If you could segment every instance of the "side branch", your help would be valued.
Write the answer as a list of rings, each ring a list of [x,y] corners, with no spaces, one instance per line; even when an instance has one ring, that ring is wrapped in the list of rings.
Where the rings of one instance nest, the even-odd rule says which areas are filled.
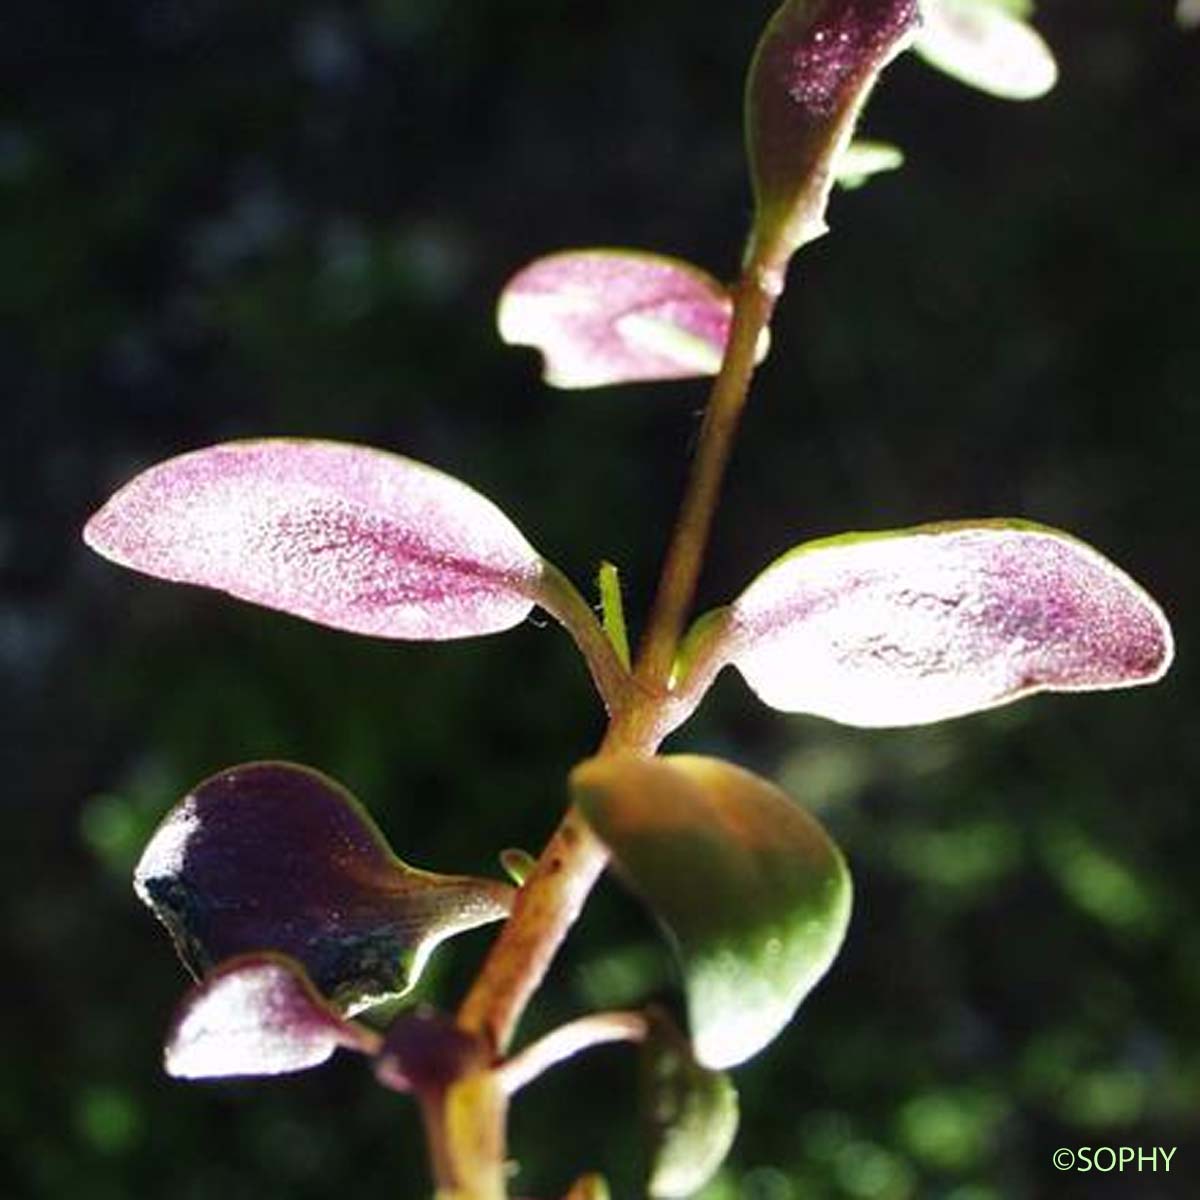
[[[643,1042],[648,1034],[649,1022],[644,1013],[629,1011],[615,1011],[589,1014],[559,1027],[529,1045],[495,1069],[495,1074],[506,1094],[510,1096],[552,1067],[591,1047],[619,1042]]]
[[[505,1051],[525,1006],[542,981],[557,950],[572,925],[608,859],[607,850],[573,807],[563,820],[516,899],[514,910],[493,946],[483,968],[459,1010],[458,1023],[464,1030],[484,1036],[497,1054]]]

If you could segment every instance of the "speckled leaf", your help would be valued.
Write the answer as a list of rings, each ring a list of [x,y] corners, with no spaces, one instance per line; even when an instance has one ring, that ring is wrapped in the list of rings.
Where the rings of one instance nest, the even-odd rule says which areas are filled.
[[[850,140],[857,117],[879,72],[910,41],[918,20],[917,0],[786,0],[773,16],[760,41],[747,80],[746,123],[749,158],[756,200],[755,232],[750,258],[762,268],[780,272],[796,248],[826,232],[825,212],[838,160]]]
[[[263,950],[285,953],[300,962],[319,989],[344,1012],[352,1013],[380,1000],[403,994],[415,983],[431,950],[444,938],[506,916],[513,890],[499,881],[433,874],[407,866],[393,855],[377,828],[354,798],[334,781],[311,769],[284,763],[260,763],[231,768],[201,783],[170,812],[149,843],[135,872],[135,889],[167,927],[185,964],[199,977],[228,956]]]
[[[687,378],[715,374],[719,368],[730,329],[732,302],[727,290],[708,274],[684,261],[640,251],[613,249],[582,249],[550,255],[527,265],[505,285],[497,310],[498,329],[506,343],[533,346],[543,354],[546,381],[559,388],[576,389],[628,382]]]
[[[656,1198],[688,1197],[701,1188],[719,1168],[732,1146],[738,1126],[738,1097],[732,1082],[724,1072],[708,1070],[695,1062],[689,1044],[664,1015],[656,1015],[642,1050],[641,1085],[641,1108],[649,1149],[647,1195]]]
[[[571,775],[572,793],[587,821],[610,849],[617,871],[660,919],[676,949],[683,972],[695,1058],[710,1070],[734,1065],[756,1054],[780,1032],[837,955],[849,917],[852,886],[842,857],[818,822],[769,782],[726,762],[694,756],[655,758],[605,756],[583,762]]]
[[[729,608],[722,656],[740,670],[754,691],[769,705],[782,711],[811,713],[858,726],[901,726],[932,722],[992,707],[1040,691],[1084,691],[1149,683],[1163,676],[1172,658],[1171,628],[1155,602],[1122,571],[1085,544],[1061,532],[1027,522],[998,520],[937,524],[886,533],[846,535],[803,545],[775,562]]]
[[[164,1060],[168,1075],[192,1079],[253,1075],[274,1075],[302,1070],[325,1062],[339,1046],[372,1053],[377,1036],[342,1019],[318,994],[298,964],[282,955],[258,954],[238,956],[224,963],[186,997],[175,1018],[166,1043]]]
[[[495,632],[522,622],[535,603],[542,566],[539,556],[497,507],[461,482],[425,465],[374,449],[331,442],[273,439],[222,444],[174,458],[143,472],[113,496],[85,527],[85,541],[112,561],[156,577],[210,587],[332,627],[388,638],[443,639]]]
[[[913,47],[926,62],[956,79],[996,97],[1014,100],[1031,100],[1045,95],[1057,83],[1057,66],[1051,50],[1035,30],[1011,12],[989,0],[922,0],[923,24]]]

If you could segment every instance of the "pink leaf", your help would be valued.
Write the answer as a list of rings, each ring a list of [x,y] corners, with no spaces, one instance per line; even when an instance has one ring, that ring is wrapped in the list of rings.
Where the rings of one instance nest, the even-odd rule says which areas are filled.
[[[782,711],[811,713],[858,726],[902,726],[932,722],[1003,704],[1039,691],[1084,691],[1150,683],[1165,674],[1173,653],[1170,627],[1158,606],[1133,580],[1091,548],[1066,534],[1025,521],[942,523],[882,534],[853,534],[801,546],[771,565],[730,607],[723,659],[734,663],[765,703]]]
[[[341,1019],[316,992],[297,963],[279,954],[249,954],[227,961],[184,1000],[169,1033],[165,1053],[167,1074],[181,1078],[214,1078],[248,1075],[272,1075],[302,1070],[324,1062],[341,1046],[371,1053],[376,1039],[367,1031]]]
[[[728,291],[708,274],[681,260],[633,250],[591,249],[562,252],[536,260],[513,277],[503,290],[496,315],[501,337],[510,344],[535,346],[544,355],[546,382],[563,389],[594,387],[625,382],[687,378],[717,374],[730,328],[732,305]]]
[[[520,623],[534,605],[542,569],[541,559],[511,522],[493,504],[461,482],[426,465],[374,449],[332,442],[273,439],[222,444],[174,458],[147,470],[121,489],[88,523],[83,537],[92,548],[115,562],[156,577],[210,587],[332,627],[381,637],[436,640],[496,632]]]

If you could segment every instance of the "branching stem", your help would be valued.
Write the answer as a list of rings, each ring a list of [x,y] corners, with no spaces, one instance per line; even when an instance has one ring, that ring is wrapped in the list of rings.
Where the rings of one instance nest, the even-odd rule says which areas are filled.
[[[648,1034],[649,1022],[644,1013],[633,1011],[617,1011],[590,1014],[558,1027],[507,1060],[494,1071],[506,1094],[510,1096],[552,1067],[591,1047],[618,1042],[642,1042]]]
[[[751,267],[734,289],[732,328],[722,364],[711,393],[679,515],[666,554],[651,615],[633,672],[628,671],[595,615],[573,586],[550,567],[543,605],[569,629],[583,651],[610,716],[608,730],[598,753],[630,752],[650,755],[695,705],[670,694],[672,670],[699,579],[721,487],[754,370],[759,339],[770,320],[778,292],[777,282]],[[518,895],[515,906],[458,1013],[461,1028],[482,1036],[500,1061],[520,1018],[608,860],[608,852],[573,806],[566,814]],[[449,1141],[433,1149],[443,1193],[461,1200],[493,1200],[494,1191],[473,1190],[469,1178],[477,1165],[478,1145],[502,1134],[508,1093],[534,1068],[577,1050],[600,1028],[585,1017],[511,1059],[484,1073],[472,1096],[475,1111],[463,1131],[464,1146],[455,1147],[454,1121],[426,1121]],[[450,1092],[473,1085],[469,1078]],[[465,1169],[455,1169],[460,1156]]]

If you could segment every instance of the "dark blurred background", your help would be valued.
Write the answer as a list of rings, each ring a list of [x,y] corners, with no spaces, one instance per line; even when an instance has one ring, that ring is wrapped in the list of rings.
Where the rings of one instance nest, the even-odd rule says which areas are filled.
[[[124,573],[85,552],[77,534],[88,513],[138,468],[191,447],[253,433],[307,434],[377,443],[456,472],[504,507],[546,554],[585,584],[602,554],[622,564],[634,614],[644,612],[706,389],[700,382],[555,394],[540,384],[536,356],[499,345],[491,310],[505,277],[536,254],[581,243],[651,247],[733,273],[749,209],[738,126],[741,77],[769,4],[387,0],[347,5],[199,0],[39,2],[0,18],[4,90],[0,137],[0,372],[6,415],[0,490],[0,668],[3,672],[3,1068],[0,1097],[0,1195],[94,1200],[423,1195],[426,1175],[414,1111],[351,1060],[291,1080],[188,1087],[160,1074],[160,1037],[185,980],[162,933],[130,892],[130,868],[159,817],[198,778],[243,759],[289,757],[318,766],[353,787],[411,862],[450,871],[492,871],[500,846],[539,846],[561,811],[563,773],[595,745],[602,723],[566,636],[538,620],[496,639],[435,645],[375,643]],[[736,1074],[745,1116],[734,1154],[705,1200],[1076,1200],[1191,1197],[1200,1193],[1200,819],[1196,818],[1197,456],[1200,445],[1200,35],[1177,29],[1167,0],[1047,0],[1040,23],[1061,58],[1061,87],[1035,105],[989,101],[907,59],[892,68],[864,129],[907,148],[905,170],[834,198],[831,233],[797,262],[737,455],[700,599],[723,602],[775,554],[804,537],[959,516],[1017,513],[1072,530],[1118,560],[1162,600],[1178,630],[1180,658],[1165,684],[1133,693],[1047,698],[935,728],[865,733],[764,711],[731,675],[672,745],[730,757],[779,779],[835,831],[857,872],[857,914],[841,960],[779,1043]],[[512,1127],[520,1193],[550,1198],[587,1167],[607,1171],[620,1198],[637,1196],[632,1054],[607,1049],[544,1080],[519,1099]],[[670,961],[639,909],[605,884],[527,1022],[527,1032],[585,1008],[674,995]],[[1050,1163],[1056,1147],[1177,1147],[1169,1175],[1060,1173]],[[491,937],[481,930],[444,951],[420,988],[422,998],[452,1006]]]

